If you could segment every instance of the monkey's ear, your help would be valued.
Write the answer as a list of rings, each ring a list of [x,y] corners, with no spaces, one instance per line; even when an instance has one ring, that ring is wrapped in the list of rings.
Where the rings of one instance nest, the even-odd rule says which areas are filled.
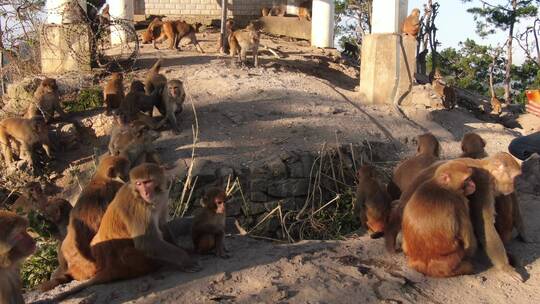
[[[451,178],[449,174],[447,173],[441,173],[438,178],[439,183],[444,185],[448,185],[450,182]]]
[[[116,169],[113,167],[109,167],[107,171],[107,177],[111,178],[115,178],[117,175]]]
[[[204,208],[208,207],[207,206],[206,202],[205,204],[206,198],[204,197],[205,196],[201,197],[200,201],[200,205]]]

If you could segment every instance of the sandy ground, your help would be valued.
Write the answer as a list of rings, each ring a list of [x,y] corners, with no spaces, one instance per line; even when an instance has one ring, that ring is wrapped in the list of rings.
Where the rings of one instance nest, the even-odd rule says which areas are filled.
[[[191,155],[193,115],[192,102],[196,110],[200,134],[196,152],[198,157],[220,162],[236,168],[244,168],[254,161],[282,151],[297,150],[317,151],[324,142],[357,143],[365,141],[396,141],[396,151],[381,151],[383,159],[414,154],[413,138],[428,128],[442,140],[444,158],[457,156],[460,148],[458,141],[465,132],[475,130],[488,140],[487,152],[505,151],[510,140],[522,132],[528,133],[535,128],[527,118],[523,130],[508,130],[499,125],[484,123],[463,110],[435,111],[408,109],[407,113],[418,125],[412,124],[389,106],[368,106],[360,104],[354,88],[358,82],[356,69],[331,61],[327,51],[310,49],[305,42],[280,41],[266,37],[263,41],[267,46],[277,48],[288,57],[277,59],[264,52],[259,68],[242,69],[233,65],[230,58],[216,54],[215,34],[199,35],[207,54],[199,55],[191,46],[180,52],[165,50],[157,52],[146,46],[142,51],[140,64],[148,68],[158,56],[165,59],[163,70],[167,78],[181,78],[189,94],[182,120],[183,132],[178,136],[164,130],[157,144],[165,162],[180,164]],[[540,303],[540,244],[540,230],[538,198],[530,194],[519,193],[526,225],[533,243],[525,244],[513,241],[508,248],[523,264],[521,271],[527,278],[526,283],[517,283],[489,268],[486,262],[478,262],[478,274],[448,279],[429,279],[407,269],[402,254],[392,255],[385,253],[382,240],[372,240],[365,236],[353,236],[343,241],[304,241],[293,245],[273,243],[242,236],[227,237],[227,243],[232,252],[232,258],[224,260],[209,256],[200,258],[204,271],[192,274],[169,271],[160,271],[145,277],[90,288],[64,303],[369,303]],[[64,286],[41,296],[32,291],[26,295],[28,301],[43,299],[68,287]],[[144,69],[133,73],[134,78],[144,79]]]

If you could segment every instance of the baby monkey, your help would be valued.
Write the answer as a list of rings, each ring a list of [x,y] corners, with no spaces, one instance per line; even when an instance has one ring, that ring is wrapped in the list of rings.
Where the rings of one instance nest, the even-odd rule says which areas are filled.
[[[227,199],[226,194],[222,189],[216,188],[212,188],[208,189],[201,200],[202,209],[198,210],[194,218],[192,229],[192,236],[195,252],[202,254],[206,254],[214,250],[217,257],[230,258],[224,245],[226,212],[225,203]]]

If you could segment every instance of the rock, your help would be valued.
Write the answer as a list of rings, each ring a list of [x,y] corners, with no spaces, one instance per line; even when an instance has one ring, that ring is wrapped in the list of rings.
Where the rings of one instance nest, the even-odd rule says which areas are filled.
[[[227,212],[226,210],[226,212],[228,216],[238,216],[242,214],[242,199],[240,198],[234,198],[230,200],[226,203]]]
[[[266,206],[265,208],[264,204],[252,202],[248,202],[248,215],[257,215],[267,211]]]
[[[295,162],[288,164],[289,172],[290,172],[290,176],[294,178],[300,178],[307,177],[306,175],[305,177],[305,172],[303,163],[300,160],[299,162]]]
[[[280,178],[288,177],[287,176],[287,168],[285,164],[280,157],[272,157],[271,159],[267,160],[265,165],[268,169],[273,177]]]
[[[264,202],[268,201],[268,197],[265,193],[261,192],[251,192],[250,195],[250,200],[254,202]]]
[[[250,183],[250,191],[253,192],[266,192],[267,190],[268,185],[268,181],[263,179],[252,179]]]
[[[281,227],[278,214],[274,213],[273,215],[265,219],[266,218],[265,217],[269,214],[269,212],[265,212],[257,217],[255,224],[257,224],[264,220],[264,219],[266,220],[256,229],[263,235],[267,235],[274,236],[276,235],[276,231],[280,230]]]
[[[216,170],[215,174],[218,178],[222,178],[226,180],[226,179],[230,176],[232,180],[235,176],[235,170],[229,167],[221,167],[217,169]]]
[[[522,163],[522,174],[516,178],[516,184],[519,191],[536,195],[540,195],[540,175],[537,173],[540,172],[540,155],[534,153],[531,157]]]
[[[23,114],[28,107],[29,103],[33,101],[33,95],[37,87],[42,80],[38,78],[27,78],[18,82],[8,85],[6,95],[8,101],[2,110],[9,112]]]
[[[193,166],[192,171],[192,177],[198,177],[198,183],[201,184],[209,183],[216,180],[216,171],[215,167],[218,166],[213,162],[208,160],[202,159],[196,159]]]
[[[272,196],[281,198],[295,196],[302,196],[307,195],[308,190],[309,186],[309,179],[283,179],[285,180],[274,181],[268,185],[268,194]]]

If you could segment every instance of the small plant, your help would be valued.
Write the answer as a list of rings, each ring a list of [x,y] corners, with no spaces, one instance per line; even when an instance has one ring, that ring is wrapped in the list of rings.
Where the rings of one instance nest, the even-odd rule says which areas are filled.
[[[37,239],[38,245],[36,252],[25,261],[21,269],[21,276],[24,289],[27,290],[32,289],[44,281],[49,279],[53,271],[58,267],[57,256],[57,246],[58,244],[56,240],[40,238]]]
[[[76,112],[88,110],[103,106],[103,95],[102,91],[98,86],[81,89],[77,97],[73,102],[67,103],[65,108],[67,112]]]

